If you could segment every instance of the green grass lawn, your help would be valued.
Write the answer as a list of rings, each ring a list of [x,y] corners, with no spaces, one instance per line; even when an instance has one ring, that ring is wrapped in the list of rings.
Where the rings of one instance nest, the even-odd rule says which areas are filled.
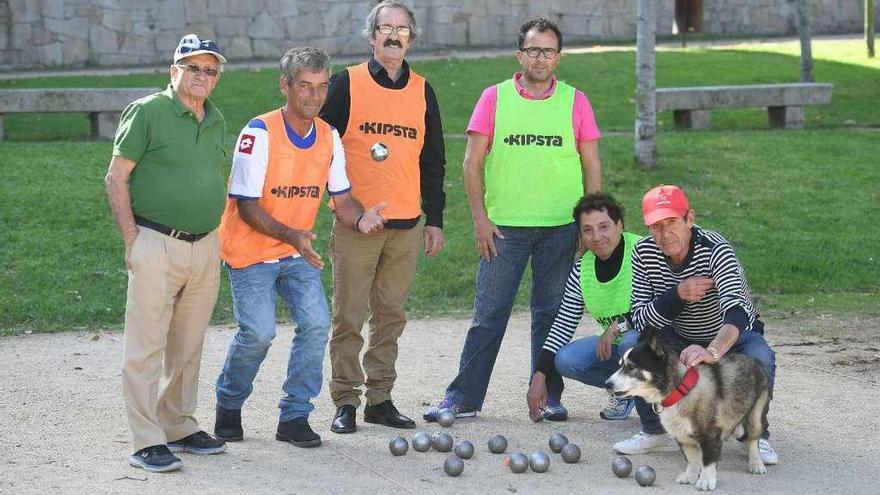
[[[660,182],[682,184],[689,193],[701,225],[724,233],[735,245],[763,311],[778,314],[843,311],[880,315],[878,276],[880,197],[880,132],[846,125],[880,126],[877,103],[880,92],[880,66],[860,62],[852,43],[814,44],[816,80],[836,84],[832,105],[807,108],[807,130],[767,131],[765,114],[759,109],[713,112],[713,132],[671,132],[669,115],[663,115],[658,143],[662,167],[650,172],[633,165],[631,135],[611,133],[601,143],[604,190],[615,193],[628,206],[630,229],[645,233],[638,216],[641,193]],[[40,331],[117,326],[122,322],[126,286],[121,243],[110,216],[102,183],[112,145],[108,141],[86,142],[90,124],[84,114],[7,115],[6,142],[0,144],[0,298],[0,333],[31,329]],[[446,249],[438,259],[422,259],[408,306],[415,315],[466,313],[471,309],[476,258],[460,169],[465,139],[452,137],[447,140],[447,176]],[[689,49],[658,52],[658,86],[762,83],[798,80],[798,55],[785,43],[728,49]],[[632,132],[634,53],[613,52],[567,56],[560,65],[559,76],[585,90],[593,103],[602,130]],[[512,60],[500,59],[433,61],[415,65],[435,86],[448,134],[462,134],[475,101],[484,87],[510,75],[517,67]],[[252,116],[282,103],[273,69],[256,72],[227,72],[218,86],[215,99],[229,120],[231,149],[238,129]],[[0,87],[88,87],[163,86],[168,78],[159,74],[105,77],[69,77],[0,82]],[[215,314],[216,321],[232,320],[228,288],[224,282]],[[330,214],[323,210],[316,230],[321,251],[326,253]],[[518,302],[527,304],[525,283]],[[324,276],[329,289],[329,267]]]

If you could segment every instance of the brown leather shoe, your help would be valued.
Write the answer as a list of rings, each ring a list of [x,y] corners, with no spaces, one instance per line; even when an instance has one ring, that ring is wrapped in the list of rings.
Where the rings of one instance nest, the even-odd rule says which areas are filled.
[[[356,408],[351,405],[341,405],[337,410],[330,428],[332,432],[342,434],[353,433],[357,430],[356,421]]]
[[[379,404],[373,406],[367,405],[364,411],[364,421],[370,423],[381,424],[390,427],[408,429],[415,429],[416,426],[414,421],[400,413],[393,404],[391,400],[387,400]]]

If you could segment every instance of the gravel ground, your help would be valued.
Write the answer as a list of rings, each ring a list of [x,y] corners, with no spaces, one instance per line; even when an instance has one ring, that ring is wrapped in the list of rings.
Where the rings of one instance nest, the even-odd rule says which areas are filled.
[[[398,432],[409,438],[415,431],[399,431],[360,422],[358,434],[337,436],[328,430],[333,411],[325,385],[310,422],[324,440],[322,448],[300,449],[274,440],[279,395],[292,333],[291,325],[283,325],[256,381],[255,390],[243,412],[246,439],[219,456],[200,457],[183,454],[184,469],[174,474],[151,474],[128,466],[129,441],[120,394],[121,333],[31,334],[0,339],[0,493],[336,493],[536,493],[644,493],[632,477],[617,480],[610,471],[613,443],[638,431],[637,416],[621,422],[607,422],[597,418],[604,401],[604,392],[570,381],[564,397],[571,416],[567,423],[533,423],[527,418],[528,317],[521,314],[514,317],[496,367],[484,409],[475,420],[460,420],[447,431],[456,439],[471,439],[477,452],[458,479],[445,476],[441,466],[446,454],[431,452],[392,457],[386,445]],[[874,437],[880,426],[880,318],[825,316],[806,318],[796,316],[768,322],[768,338],[776,348],[778,369],[776,395],[771,408],[772,441],[781,459],[764,477],[746,474],[746,454],[733,440],[725,444],[719,469],[719,493],[880,493],[877,469],[880,446]],[[437,431],[440,427],[420,421],[425,407],[439,398],[457,366],[459,352],[468,324],[466,318],[412,321],[402,339],[395,399],[402,412],[419,419],[417,431]],[[583,449],[580,464],[565,464],[553,453],[549,472],[514,475],[503,466],[503,456],[488,453],[485,441],[496,432],[508,436],[511,451],[549,451],[547,441],[553,432],[562,432]],[[204,352],[199,417],[208,432],[213,428],[213,386],[235,328],[218,326],[208,332]],[[696,489],[673,482],[685,465],[680,453],[633,456],[634,465],[650,464],[657,472],[656,490],[690,494]],[[580,333],[593,331],[588,325]]]

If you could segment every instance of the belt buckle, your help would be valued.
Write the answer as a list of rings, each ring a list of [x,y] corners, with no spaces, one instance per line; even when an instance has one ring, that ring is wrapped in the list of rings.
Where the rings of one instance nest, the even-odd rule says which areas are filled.
[[[188,232],[180,230],[172,229],[171,228],[170,236],[173,238],[180,240],[182,236],[192,236],[192,234]]]

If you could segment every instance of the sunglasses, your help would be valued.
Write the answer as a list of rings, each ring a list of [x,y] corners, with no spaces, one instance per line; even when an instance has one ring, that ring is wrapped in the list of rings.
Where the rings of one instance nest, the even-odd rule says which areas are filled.
[[[554,59],[559,55],[560,51],[554,48],[548,48],[530,47],[520,49],[520,52],[524,52],[529,58],[534,58],[536,59],[543,54],[545,59]]]
[[[381,34],[385,35],[389,35],[396,30],[398,36],[403,37],[409,37],[411,34],[411,28],[408,26],[395,26],[384,24],[376,27],[376,30]]]
[[[207,77],[211,77],[212,78],[217,76],[219,71],[217,69],[210,67],[200,67],[194,64],[175,64],[179,67],[183,69],[187,72],[195,75],[200,73]]]

